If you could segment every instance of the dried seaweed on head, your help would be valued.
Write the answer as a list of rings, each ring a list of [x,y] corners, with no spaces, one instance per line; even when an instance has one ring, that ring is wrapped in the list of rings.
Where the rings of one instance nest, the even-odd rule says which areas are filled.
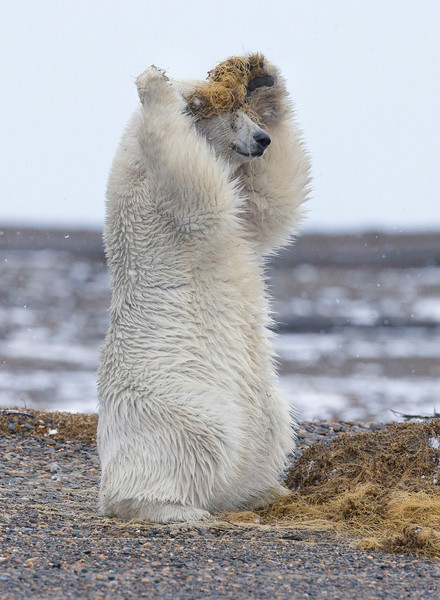
[[[189,110],[195,116],[199,118],[208,118],[239,109],[244,111],[252,118],[258,121],[258,116],[252,108],[250,101],[251,94],[257,89],[264,87],[272,87],[275,83],[275,79],[268,71],[266,67],[266,60],[262,54],[257,53],[238,57],[231,57],[220,63],[213,70],[209,71],[207,81],[194,90],[186,99]]]

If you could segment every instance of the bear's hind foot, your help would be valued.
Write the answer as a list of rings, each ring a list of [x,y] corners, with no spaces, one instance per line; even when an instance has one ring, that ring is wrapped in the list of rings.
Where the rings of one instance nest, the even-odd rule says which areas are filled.
[[[191,506],[185,506],[172,503],[163,504],[158,502],[149,503],[151,502],[140,505],[139,518],[153,522],[163,523],[176,522],[199,521],[209,519],[211,515],[208,511]]]
[[[170,502],[149,501],[145,500],[141,501],[126,500],[126,501],[119,502],[115,512],[118,517],[125,519],[133,519],[144,520],[149,522],[160,523],[199,521],[209,519],[211,516],[208,511],[192,506],[186,506]]]
[[[250,501],[246,506],[246,510],[256,510],[264,508],[268,503],[290,493],[290,490],[282,484],[278,484],[273,487],[269,489],[266,493]]]

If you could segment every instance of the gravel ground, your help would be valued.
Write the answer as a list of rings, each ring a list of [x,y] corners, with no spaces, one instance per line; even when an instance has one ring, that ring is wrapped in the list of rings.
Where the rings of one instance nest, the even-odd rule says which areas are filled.
[[[294,598],[383,599],[411,598],[420,600],[440,598],[440,563],[405,555],[385,554],[355,550],[352,541],[336,537],[333,533],[253,526],[243,527],[219,520],[186,525],[159,526],[132,522],[126,523],[98,516],[96,509],[99,469],[95,442],[83,443],[73,440],[59,441],[49,438],[30,437],[24,424],[21,433],[0,437],[0,450],[3,458],[0,473],[0,599],[7,600],[26,598],[38,599],[81,598],[180,598],[190,600],[212,598],[290,599]],[[329,440],[340,434],[381,428],[380,423],[304,423],[299,433],[298,455],[311,443]]]

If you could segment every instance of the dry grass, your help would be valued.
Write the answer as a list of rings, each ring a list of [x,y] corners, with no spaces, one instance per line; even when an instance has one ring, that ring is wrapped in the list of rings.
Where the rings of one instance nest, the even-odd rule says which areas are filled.
[[[258,81],[258,87],[263,87],[264,80],[268,86],[273,85],[273,80],[265,69],[265,58],[260,54],[251,54],[243,57],[231,57],[221,63],[214,69],[209,71],[207,82],[194,91],[186,100],[189,108],[194,115],[200,118],[208,118],[226,112],[230,112],[239,108],[252,114],[252,118],[256,118],[248,102],[253,86],[249,86],[251,81]]]
[[[228,514],[228,519],[250,522],[257,520],[263,524],[330,529],[352,534],[360,538],[358,548],[413,553],[440,559],[440,451],[438,445],[440,437],[440,418],[426,423],[392,424],[377,432],[340,436],[329,444],[315,445],[306,450],[289,472],[286,481],[292,492],[256,512]]]
[[[45,437],[49,437],[56,440],[72,440],[88,442],[94,442],[96,439],[96,433],[98,418],[97,414],[77,414],[65,412],[52,412],[16,408],[14,409],[0,409],[0,434],[7,435],[13,433],[25,433],[30,436]],[[15,425],[15,429],[10,430],[10,424]]]

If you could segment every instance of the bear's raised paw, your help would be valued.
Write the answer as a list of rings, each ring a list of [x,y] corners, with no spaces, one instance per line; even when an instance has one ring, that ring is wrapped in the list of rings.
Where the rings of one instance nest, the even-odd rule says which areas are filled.
[[[136,81],[139,97],[143,105],[144,103],[152,99],[159,97],[165,94],[170,94],[172,90],[169,79],[164,70],[159,68],[154,65],[153,64],[137,77]]]

